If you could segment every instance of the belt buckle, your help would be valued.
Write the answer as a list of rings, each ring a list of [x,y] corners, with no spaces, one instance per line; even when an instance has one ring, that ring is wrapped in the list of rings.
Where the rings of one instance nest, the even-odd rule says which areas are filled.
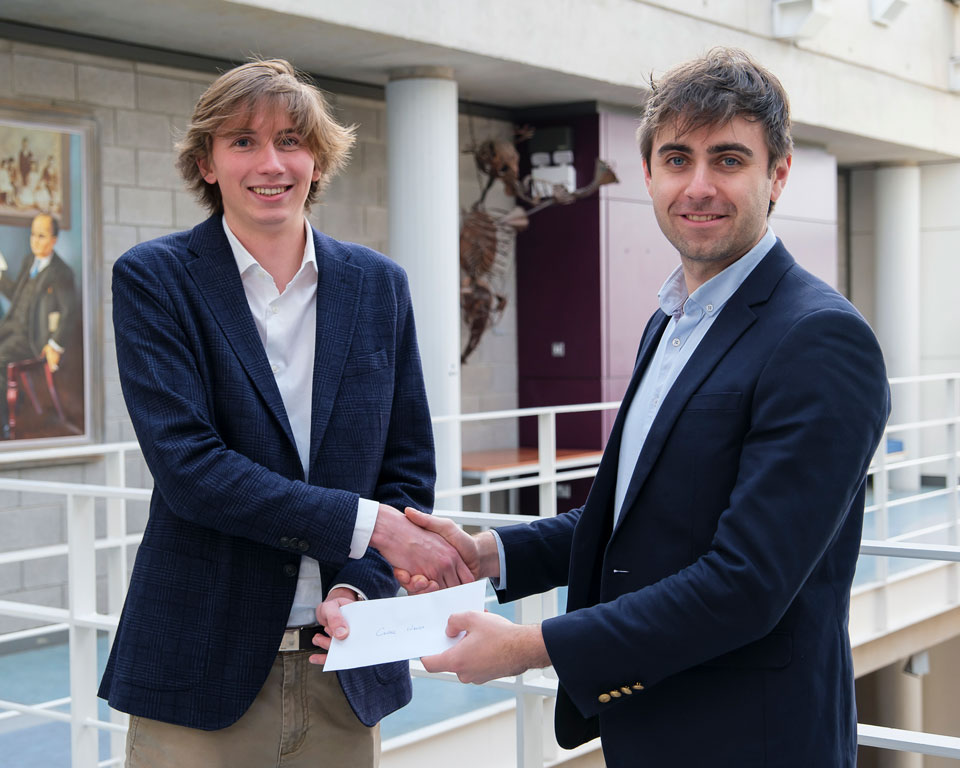
[[[279,652],[290,652],[316,649],[312,642],[313,636],[323,631],[321,625],[309,625],[307,626],[295,627],[285,629],[279,648]]]
[[[300,651],[300,628],[288,628],[284,631],[279,648],[280,652]]]

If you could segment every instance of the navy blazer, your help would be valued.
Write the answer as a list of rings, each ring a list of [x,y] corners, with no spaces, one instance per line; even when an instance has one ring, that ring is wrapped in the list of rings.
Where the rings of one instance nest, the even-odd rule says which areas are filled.
[[[643,333],[636,367],[585,506],[530,525],[500,529],[507,560],[507,600],[569,583],[567,613],[543,623],[543,636],[560,682],[556,713],[557,738],[567,748],[600,735],[608,766],[853,767],[856,757],[856,721],[852,661],[847,629],[850,591],[861,537],[866,472],[889,413],[889,393],[881,351],[867,323],[841,295],[797,265],[779,240],[727,303],[664,400],[638,458],[615,531],[612,523],[619,448],[625,414],[669,318],[658,310]]]
[[[373,598],[394,597],[398,587],[388,563],[372,548],[361,559],[348,559],[359,496],[402,507],[432,508],[435,477],[432,435],[406,275],[398,265],[376,252],[313,232],[318,272],[316,337],[309,471],[305,478],[290,426],[269,363],[248,306],[238,269],[218,215],[190,230],[138,245],[119,259],[113,269],[114,323],[121,384],[134,427],[155,484],[148,521],[100,692],[114,708],[139,716],[207,730],[230,726],[247,710],[262,686],[277,653],[293,599],[301,554],[318,559],[325,588],[346,581]],[[337,673],[345,693],[359,719],[369,726],[410,700],[411,687],[407,663],[395,663]]]

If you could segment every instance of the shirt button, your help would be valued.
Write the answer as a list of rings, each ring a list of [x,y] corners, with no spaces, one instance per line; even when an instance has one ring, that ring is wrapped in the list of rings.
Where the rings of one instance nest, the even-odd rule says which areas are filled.
[[[271,365],[271,368],[274,373],[277,373],[279,370],[279,366],[275,365],[277,364],[272,364],[274,365]]]
[[[707,312],[712,312],[714,308],[712,304],[707,304],[706,307],[705,306]]]
[[[680,339],[675,337],[672,341],[672,345],[675,347],[679,347],[681,343]]]
[[[280,309],[276,306],[272,306],[271,309],[272,313],[274,314],[278,314],[279,310]]]

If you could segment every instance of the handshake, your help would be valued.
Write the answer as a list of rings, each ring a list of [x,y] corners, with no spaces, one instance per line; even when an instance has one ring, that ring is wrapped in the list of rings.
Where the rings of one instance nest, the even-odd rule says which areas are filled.
[[[450,520],[435,517],[408,507],[403,514],[389,505],[381,504],[369,545],[376,548],[393,567],[398,582],[411,594],[426,592],[470,582],[483,577],[499,578],[499,558],[493,534],[488,532],[474,537],[466,533]]]
[[[480,578],[501,578],[499,554],[494,534],[486,531],[471,537],[451,521],[407,508],[404,513],[381,503],[370,543],[392,564],[397,581],[411,594],[422,593],[473,581]],[[550,666],[550,662],[539,625],[517,625],[493,613],[465,612],[450,616],[446,631],[448,636],[466,635],[459,643],[441,654],[421,658],[423,665],[430,672],[451,671],[463,682],[481,683],[502,676],[519,674],[528,669]],[[324,627],[326,634],[318,634],[313,638],[319,652],[310,657],[310,663],[323,664],[333,636],[344,640],[350,631],[340,609],[358,598],[348,587],[335,587],[317,609],[318,623]]]

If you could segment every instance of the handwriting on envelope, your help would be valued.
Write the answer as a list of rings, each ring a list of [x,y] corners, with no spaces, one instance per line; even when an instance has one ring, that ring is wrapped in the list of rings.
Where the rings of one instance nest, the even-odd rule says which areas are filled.
[[[333,638],[324,670],[332,671],[410,659],[443,652],[457,643],[460,637],[449,638],[445,631],[450,614],[466,611],[483,611],[486,579],[479,581],[427,594],[352,603],[343,608],[343,614],[350,628],[350,635],[343,642]]]

